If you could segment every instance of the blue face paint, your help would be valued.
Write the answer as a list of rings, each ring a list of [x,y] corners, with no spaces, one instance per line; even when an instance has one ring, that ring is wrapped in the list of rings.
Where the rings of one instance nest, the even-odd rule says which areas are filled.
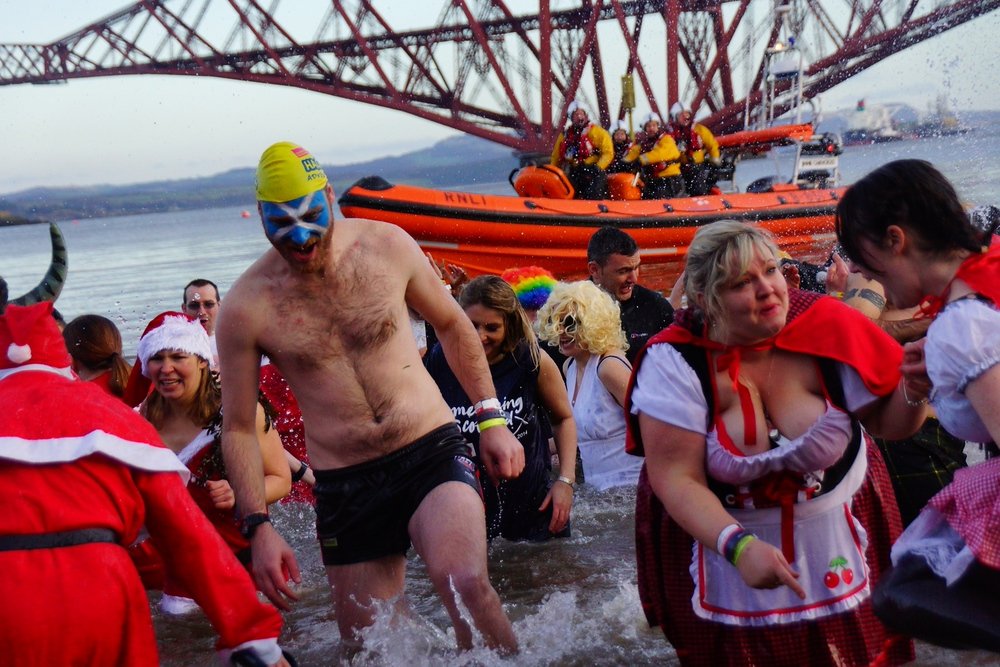
[[[318,242],[329,227],[332,218],[324,188],[303,197],[280,203],[272,202],[260,202],[264,228],[267,236],[274,245],[287,243],[300,247],[305,246],[311,237],[315,237]]]

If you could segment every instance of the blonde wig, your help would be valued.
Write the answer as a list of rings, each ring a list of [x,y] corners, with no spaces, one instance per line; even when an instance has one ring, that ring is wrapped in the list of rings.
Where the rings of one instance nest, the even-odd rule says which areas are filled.
[[[572,317],[572,324],[569,328],[578,345],[592,354],[601,355],[613,350],[626,350],[629,344],[622,329],[620,308],[617,301],[609,294],[589,280],[567,283],[561,282],[556,285],[545,304],[539,311],[535,324],[540,339],[556,345],[560,336],[567,328],[564,323],[567,317]]]

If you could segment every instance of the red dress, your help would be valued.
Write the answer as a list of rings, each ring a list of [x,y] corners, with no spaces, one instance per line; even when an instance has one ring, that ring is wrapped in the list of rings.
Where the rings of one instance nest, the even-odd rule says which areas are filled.
[[[911,643],[890,633],[875,617],[869,599],[852,611],[812,621],[762,627],[728,625],[699,618],[691,608],[695,585],[689,570],[692,558],[693,539],[669,516],[650,485],[645,465],[637,488],[636,543],[639,593],[647,619],[652,626],[660,625],[683,665],[714,667],[721,665],[836,665],[901,664],[913,659]],[[899,346],[854,311],[826,299],[821,304],[812,295],[790,290],[789,322],[776,339],[775,347],[797,351],[805,345],[811,354],[845,361],[844,356],[868,360],[881,371],[873,373],[858,369],[872,393],[884,396],[894,389],[898,380]],[[888,567],[890,547],[902,528],[889,476],[876,446],[867,446],[868,475],[854,496],[851,509],[865,529],[868,541],[865,557],[874,583]],[[628,448],[632,453],[642,453],[635,416],[631,415]],[[650,341],[650,345],[669,341],[678,331],[666,330]],[[633,384],[644,355],[640,353],[633,375]],[[872,336],[859,335],[858,328]]]
[[[105,395],[98,386],[45,371],[29,371],[1,378],[0,396],[0,489],[5,511],[0,514],[0,536],[31,535],[94,528],[111,529],[117,543],[92,543],[43,549],[0,551],[0,655],[5,665],[24,666],[81,664],[135,666],[159,664],[147,597],[126,549],[145,524],[170,573],[192,592],[220,636],[217,647],[230,649],[249,641],[277,638],[283,621],[275,609],[259,602],[251,579],[193,501],[185,485],[186,470],[161,443],[153,427],[118,400]]]

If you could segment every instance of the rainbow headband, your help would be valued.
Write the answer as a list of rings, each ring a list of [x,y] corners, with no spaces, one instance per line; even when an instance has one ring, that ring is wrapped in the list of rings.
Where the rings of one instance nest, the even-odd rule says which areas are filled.
[[[295,200],[327,187],[328,180],[321,166],[308,150],[290,142],[279,142],[266,149],[260,159],[256,176],[256,195],[258,201],[281,203]]]
[[[501,278],[511,286],[523,308],[527,310],[538,310],[543,306],[557,282],[552,273],[540,267],[534,266],[509,269],[503,272]]]

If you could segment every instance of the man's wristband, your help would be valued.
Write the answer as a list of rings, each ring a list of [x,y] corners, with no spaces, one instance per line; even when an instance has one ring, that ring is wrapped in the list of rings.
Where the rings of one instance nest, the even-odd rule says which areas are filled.
[[[565,476],[561,475],[556,478],[556,481],[561,482],[568,485],[572,489],[575,491],[576,487],[576,482]]]
[[[504,417],[498,417],[479,422],[477,426],[480,433],[481,433],[488,429],[498,426],[506,426],[507,422]]]
[[[491,410],[502,411],[502,405],[498,398],[493,398],[483,399],[474,404],[474,410],[477,417],[482,412],[486,410]]]
[[[299,469],[292,473],[291,478],[292,483],[299,482],[305,476],[306,472],[309,468],[308,464],[304,461],[299,461],[301,465]]]
[[[246,515],[242,520],[240,528],[240,532],[245,539],[252,539],[258,527],[264,523],[270,523],[271,520],[267,512],[257,512]]]

